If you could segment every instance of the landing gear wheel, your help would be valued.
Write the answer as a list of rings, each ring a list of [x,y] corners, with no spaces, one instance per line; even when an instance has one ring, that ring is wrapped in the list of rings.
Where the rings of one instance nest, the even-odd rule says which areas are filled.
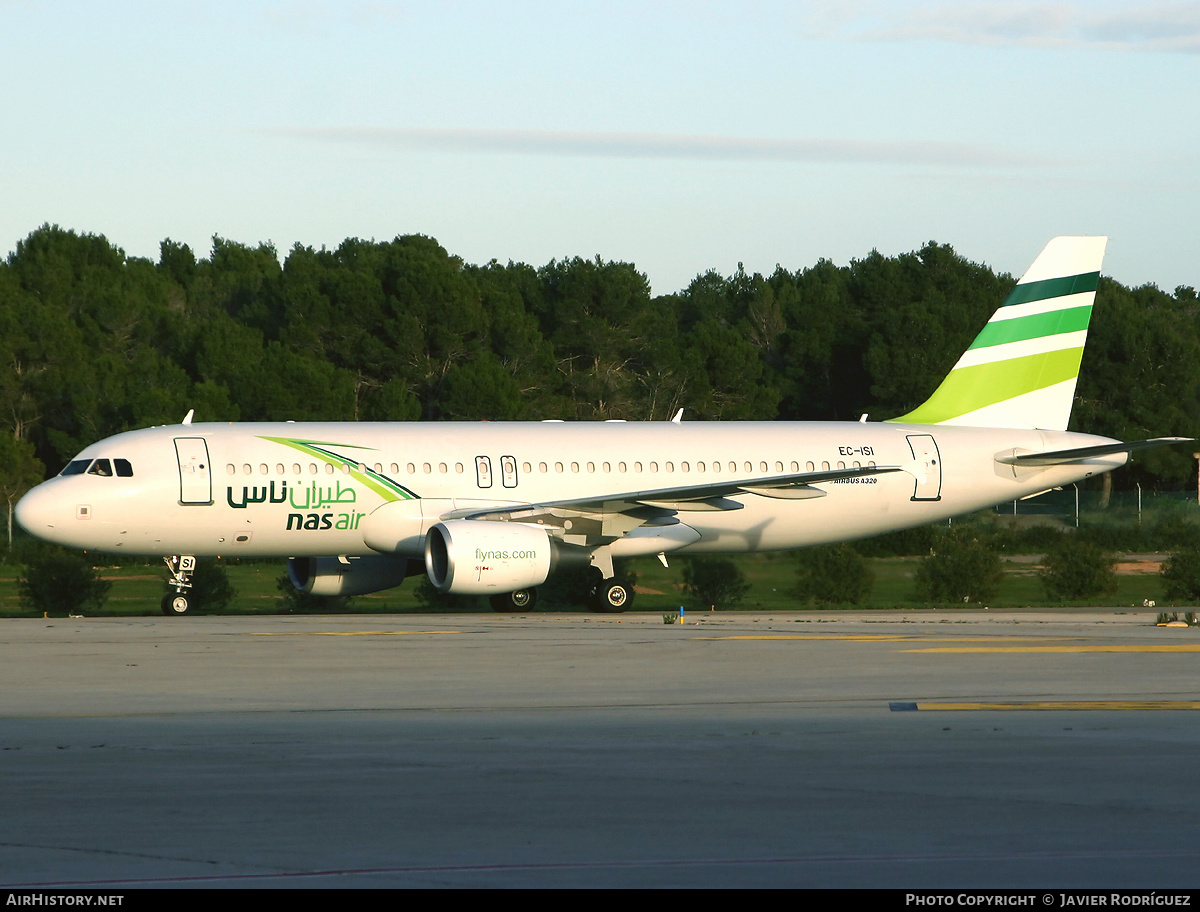
[[[163,597],[161,604],[161,609],[163,614],[169,616],[182,616],[188,614],[191,608],[189,599],[186,595],[180,594],[169,594]]]
[[[531,610],[536,603],[537,597],[536,589],[529,588],[517,590],[512,592],[494,595],[489,597],[489,601],[493,610],[499,612],[524,611]]]
[[[594,611],[612,613],[619,613],[625,611],[631,606],[634,592],[631,586],[624,582],[616,579],[605,579],[597,586],[593,593],[591,604]]]

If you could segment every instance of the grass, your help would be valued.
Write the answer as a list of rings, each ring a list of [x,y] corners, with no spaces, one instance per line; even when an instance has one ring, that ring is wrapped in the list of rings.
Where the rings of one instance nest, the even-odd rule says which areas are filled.
[[[795,558],[792,554],[745,555],[735,560],[752,586],[740,609],[759,611],[793,611],[807,608],[788,593],[794,584]],[[98,616],[159,616],[159,601],[164,592],[165,568],[147,564],[101,569],[102,575],[113,581],[108,599]],[[238,594],[225,614],[277,614],[284,610],[275,581],[286,571],[282,562],[248,562],[226,565],[229,577]],[[631,561],[630,568],[637,573],[638,594],[634,610],[672,614],[685,604],[681,586],[681,560],[676,560],[666,569],[655,559]],[[879,609],[929,607],[914,599],[912,578],[920,558],[912,557],[869,558],[868,563],[876,578],[869,600],[861,608]],[[1048,602],[1032,562],[1009,556],[1003,585],[988,607],[1037,607],[1060,603]],[[1070,604],[1095,607],[1142,607],[1145,600],[1154,600],[1160,608],[1182,607],[1165,601],[1163,579],[1156,573],[1121,573],[1115,595]],[[420,579],[413,578],[397,589],[354,598],[349,610],[354,613],[409,613],[423,610],[413,594]],[[0,565],[0,617],[28,617],[34,615],[20,606],[17,585],[21,569],[13,565]],[[488,610],[481,599],[464,610]]]

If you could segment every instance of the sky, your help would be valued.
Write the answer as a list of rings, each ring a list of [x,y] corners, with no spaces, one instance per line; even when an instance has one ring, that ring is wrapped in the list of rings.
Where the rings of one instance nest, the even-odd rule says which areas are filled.
[[[658,295],[681,290],[699,273],[803,269],[824,258],[842,265],[876,250],[891,257],[935,240],[999,271],[1020,275],[1051,236],[1100,233],[1110,237],[1104,272],[1127,285],[1200,285],[1200,2],[961,0],[765,2],[388,2],[384,0],[77,2],[1,0],[0,254],[45,223],[103,235],[131,256],[158,258],[160,241],[171,237],[207,257],[214,235],[247,244],[273,243],[282,258],[294,245],[334,248],[344,239],[426,234],[469,263],[518,261],[536,265],[577,256],[634,262]]]

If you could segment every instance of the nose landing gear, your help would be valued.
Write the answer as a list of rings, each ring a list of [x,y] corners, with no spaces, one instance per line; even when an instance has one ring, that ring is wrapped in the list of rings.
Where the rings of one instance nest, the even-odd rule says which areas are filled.
[[[167,585],[175,587],[175,594],[169,593],[162,598],[161,605],[162,614],[169,616],[182,616],[190,613],[192,602],[188,591],[192,586],[191,578],[196,568],[196,557],[189,555],[164,556],[164,561],[173,577]]]

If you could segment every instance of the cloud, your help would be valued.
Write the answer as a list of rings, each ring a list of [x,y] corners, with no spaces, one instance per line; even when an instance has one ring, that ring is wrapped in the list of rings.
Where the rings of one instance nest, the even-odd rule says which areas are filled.
[[[1200,53],[1200,4],[1193,2],[1157,3],[1133,3],[1122,0],[1084,3],[1077,0],[917,0],[903,3],[866,2],[849,5],[828,0],[814,0],[801,7],[801,34],[809,39],[877,41],[932,41],[976,45],[1042,47],[1093,47],[1112,50]]]
[[[928,141],[870,141],[864,140],[761,138],[702,135],[614,132],[358,127],[331,127],[327,128],[271,128],[262,132],[280,138],[373,145],[403,151],[479,154],[505,154],[726,161],[766,161],[822,163],[882,163],[914,165],[984,167],[1027,167],[1057,163],[1052,160],[977,144]]]

